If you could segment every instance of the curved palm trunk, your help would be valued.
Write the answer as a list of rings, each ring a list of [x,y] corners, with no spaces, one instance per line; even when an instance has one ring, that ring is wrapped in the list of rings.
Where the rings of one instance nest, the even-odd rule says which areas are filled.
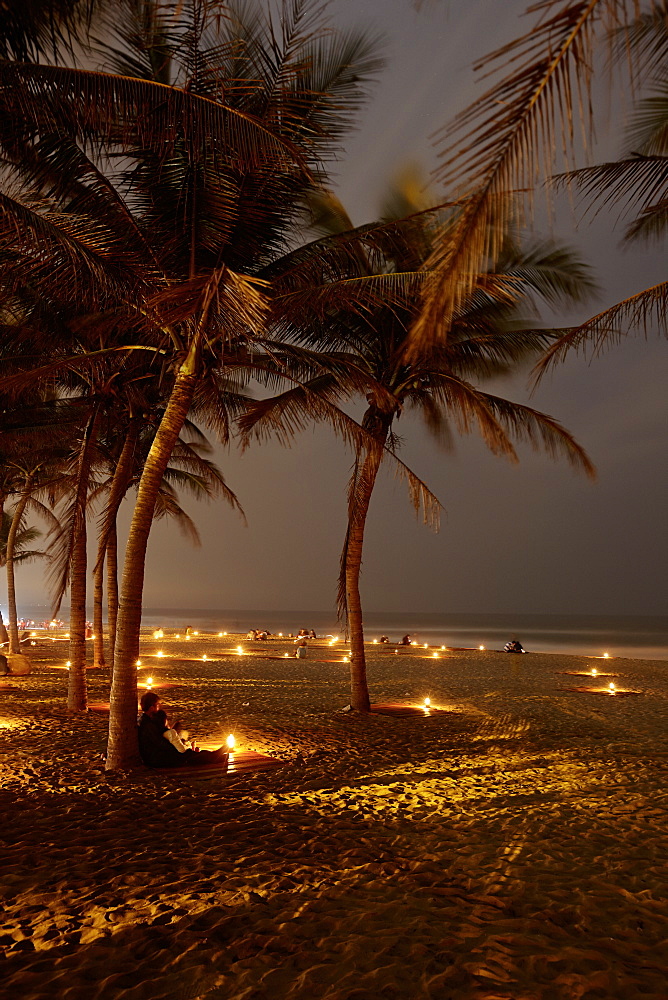
[[[9,642],[9,638],[5,624],[0,609],[0,643],[3,649]],[[3,495],[0,499],[0,519],[4,513],[4,506],[6,497]]]
[[[73,538],[70,568],[70,635],[67,709],[71,712],[87,712],[86,655],[85,637],[86,621],[87,548],[86,509],[89,479],[93,455],[93,446],[96,440],[100,419],[100,406],[95,403],[82,444],[77,473],[77,487],[73,515]]]
[[[33,480],[33,476],[28,476],[24,489],[14,511],[12,521],[7,539],[6,552],[7,592],[8,604],[9,646],[9,653],[20,653],[20,648],[17,620],[17,610],[15,586],[14,559],[15,542],[23,514],[29,498],[29,494]]]
[[[156,500],[164,473],[190,408],[196,387],[197,377],[194,373],[194,348],[176,378],[170,398],[146,461],[139,485],[138,494],[127,543],[122,581],[110,703],[109,737],[106,767],[110,769],[131,767],[141,763],[138,752],[136,719],[137,701],[136,662],[138,656],[146,553]]]
[[[104,558],[96,564],[94,575],[94,601],[93,624],[94,667],[101,668],[106,666],[104,643],[103,609],[104,589]]]
[[[367,454],[357,477],[354,506],[349,515],[349,521],[343,557],[343,569],[345,576],[345,595],[350,646],[351,706],[358,711],[369,712],[370,701],[367,681],[362,608],[359,584],[362,560],[365,525],[372,493],[382,458],[382,452],[375,451]]]
[[[117,591],[116,538],[116,522],[118,511],[131,479],[134,456],[138,432],[138,424],[136,419],[131,419],[111,483],[110,494],[98,540],[97,558],[94,574],[95,601],[94,608],[94,645],[96,666],[105,666],[103,616],[105,556],[108,552],[110,539],[113,531],[114,544],[113,549],[114,555],[113,566],[107,565],[107,577],[113,571],[113,588],[108,588],[108,592],[115,591],[113,619],[108,614],[108,624],[110,639],[110,660],[113,666],[118,595]]]
[[[114,662],[119,600],[118,591],[118,569],[117,536],[116,524],[109,533],[106,551],[107,612],[110,660],[113,675],[113,666]]]

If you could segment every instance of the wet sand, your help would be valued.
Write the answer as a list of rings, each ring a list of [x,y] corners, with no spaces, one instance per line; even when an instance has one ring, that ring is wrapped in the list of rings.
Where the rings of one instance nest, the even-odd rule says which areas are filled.
[[[64,709],[66,647],[35,647],[32,675],[0,680],[0,800],[2,807],[3,985],[6,995],[31,1000],[229,1000],[376,1000],[380,998],[432,998],[436,1000],[667,1000],[668,931],[665,846],[668,762],[668,663],[649,661],[467,651],[438,654],[415,648],[398,654],[369,645],[369,678],[373,702],[420,704],[426,695],[441,712],[407,718],[341,712],[350,699],[342,646],[311,645],[305,660],[284,659],[289,642],[248,643],[233,637],[197,636],[190,640],[143,640],[140,690],[148,677],[201,740],[215,745],[234,732],[239,749],[256,749],[286,761],[276,770],[202,781],[148,772],[105,775],[100,757],[108,716],[98,711],[73,720]],[[88,671],[90,701],[108,701],[108,674]],[[619,689],[642,692],[625,698],[605,693],[611,679]],[[591,679],[592,666],[612,677]],[[252,654],[232,652],[238,641]]]

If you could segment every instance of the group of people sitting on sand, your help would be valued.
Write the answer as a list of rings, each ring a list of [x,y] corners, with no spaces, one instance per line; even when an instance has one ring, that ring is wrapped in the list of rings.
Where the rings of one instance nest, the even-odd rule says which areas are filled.
[[[141,697],[140,706],[142,711],[138,727],[139,751],[144,764],[152,768],[186,768],[216,765],[227,768],[230,754],[222,747],[212,751],[200,750],[194,742],[188,740],[189,733],[183,730],[179,721],[175,721],[174,726],[170,727],[165,711],[162,709],[160,697],[156,692],[148,691]]]
[[[247,632],[246,639],[249,640],[267,640],[272,633],[267,630],[261,629],[251,629]]]

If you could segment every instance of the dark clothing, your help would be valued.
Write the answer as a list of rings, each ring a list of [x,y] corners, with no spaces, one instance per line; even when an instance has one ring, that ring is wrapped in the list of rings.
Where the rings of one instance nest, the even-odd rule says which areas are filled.
[[[203,766],[209,764],[223,764],[227,759],[227,753],[222,750],[210,751],[203,750],[197,751],[189,749],[182,754],[163,736],[164,728],[162,724],[157,722],[149,715],[142,714],[139,724],[139,750],[143,761],[148,767],[157,768],[183,768]]]

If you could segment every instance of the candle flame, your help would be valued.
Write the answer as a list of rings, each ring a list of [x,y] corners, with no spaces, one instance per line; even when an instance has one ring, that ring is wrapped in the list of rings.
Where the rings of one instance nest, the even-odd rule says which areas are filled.
[[[485,650],[485,646],[484,645],[480,645],[479,648],[480,651],[484,651]]]
[[[207,661],[207,656],[205,653],[202,657],[203,662],[204,661]]]
[[[243,654],[243,650],[242,646],[237,646],[236,650],[239,655]]]
[[[591,671],[592,676],[597,676],[597,668],[593,667]]]
[[[235,738],[233,734],[229,734],[226,741],[227,746],[229,751],[232,752],[235,746]]]
[[[141,660],[137,660],[136,662],[136,666],[139,667],[141,666]]]
[[[610,693],[614,694],[616,689],[615,690],[615,686],[614,682],[610,682],[609,687],[609,689]]]
[[[69,667],[71,666],[71,661],[67,660],[69,661],[66,661],[66,666]]]
[[[430,697],[426,697],[424,700],[424,706],[425,708],[429,708],[431,704],[431,702]]]
[[[609,658],[609,653],[605,652],[603,655],[603,658]]]
[[[432,654],[432,658],[439,658],[439,656],[437,652],[435,652]]]
[[[158,657],[163,657],[164,655],[163,651],[161,650],[156,653],[157,658]]]
[[[148,689],[149,688],[152,686],[153,681],[152,677],[148,677],[146,681],[146,685]]]

